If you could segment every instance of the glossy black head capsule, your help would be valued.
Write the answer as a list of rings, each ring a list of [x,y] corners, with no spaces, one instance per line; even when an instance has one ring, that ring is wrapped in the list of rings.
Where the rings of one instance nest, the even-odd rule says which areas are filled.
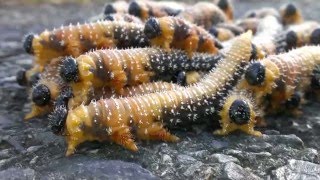
[[[293,31],[289,31],[286,35],[287,50],[289,50],[297,46],[297,42],[298,38],[297,34]]]
[[[109,14],[110,15],[105,15],[104,20],[113,21],[114,21],[114,17],[113,16]]]
[[[310,43],[314,45],[319,45],[320,43],[320,28],[316,28],[318,29],[315,29],[312,33],[310,37]]]
[[[150,20],[149,18],[145,24],[144,32],[147,37],[147,38],[152,39],[160,35],[161,35],[161,29],[159,21],[155,18],[150,18]]]
[[[287,16],[291,16],[297,13],[297,9],[295,5],[291,3],[290,3],[286,6],[284,15]]]
[[[217,5],[220,9],[225,10],[229,7],[229,3],[228,0],[220,0]]]
[[[141,17],[141,11],[142,11],[140,6],[139,5],[136,1],[134,1],[130,3],[128,9],[128,13],[132,15],[137,17]]]
[[[287,100],[285,104],[287,108],[298,108],[300,104],[301,100],[301,94],[300,94],[296,92],[296,93],[293,94],[290,99]]]
[[[60,72],[60,76],[67,82],[71,82],[71,81],[75,82],[78,81],[79,75],[78,65],[77,64],[76,59],[75,59],[71,57],[68,57],[64,59],[61,65]]]
[[[50,101],[51,97],[50,90],[47,86],[43,84],[38,84],[40,85],[35,86],[32,91],[32,100],[35,104],[39,106],[43,106],[47,105]]]
[[[19,70],[16,75],[16,79],[17,83],[21,86],[26,86],[28,84],[26,76],[26,70]]]
[[[254,62],[256,63],[252,63],[247,69],[245,73],[245,78],[248,83],[249,84],[254,86],[255,85],[260,85],[264,82],[265,78],[265,67],[259,62]]]
[[[33,54],[34,53],[33,49],[32,44],[34,38],[34,34],[29,34],[25,36],[23,43],[23,47],[25,51],[29,54]]]
[[[187,76],[185,71],[182,71],[178,73],[176,77],[177,77],[176,82],[178,85],[185,86],[187,85],[187,77],[185,76]]]
[[[237,99],[237,100],[234,101],[230,107],[229,112],[229,116],[232,122],[233,122],[239,125],[245,124],[249,122],[250,120],[250,108],[247,102],[246,101]]]
[[[114,13],[116,13],[116,9],[114,8],[112,4],[106,4],[104,11],[104,15],[108,15]]]

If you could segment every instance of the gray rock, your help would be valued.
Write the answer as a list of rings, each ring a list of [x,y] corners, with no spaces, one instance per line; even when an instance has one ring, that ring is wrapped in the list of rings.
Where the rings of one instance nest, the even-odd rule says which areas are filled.
[[[239,163],[239,160],[236,158],[228,155],[220,154],[212,154],[209,158],[209,159],[211,162],[220,163],[225,163],[230,162]]]
[[[32,169],[28,168],[24,169],[18,168],[11,168],[1,171],[0,172],[0,177],[1,179],[12,180],[30,180],[35,179],[36,175],[35,171]]]
[[[245,169],[239,165],[236,164],[232,162],[229,162],[224,166],[223,173],[224,178],[232,180],[258,180],[262,179],[248,170],[246,169]]]
[[[273,172],[274,178],[277,179],[282,180],[286,179],[295,180],[299,180],[303,179],[308,180],[319,180],[320,178],[320,165],[304,161],[291,159],[291,160],[288,161],[288,164],[279,168],[274,171]]]

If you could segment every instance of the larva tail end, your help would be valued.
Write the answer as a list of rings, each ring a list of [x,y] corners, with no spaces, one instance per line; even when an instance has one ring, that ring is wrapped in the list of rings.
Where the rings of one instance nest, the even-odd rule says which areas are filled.
[[[23,41],[23,47],[25,51],[29,54],[33,54],[34,50],[33,52],[33,45],[32,43],[34,38],[34,34],[29,34],[27,35],[26,35]]]

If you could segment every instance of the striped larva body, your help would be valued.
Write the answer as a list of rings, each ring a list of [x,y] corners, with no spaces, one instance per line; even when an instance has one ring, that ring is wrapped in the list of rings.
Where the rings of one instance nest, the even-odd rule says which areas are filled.
[[[44,77],[37,85],[33,87],[32,92],[37,92],[38,99],[44,99],[40,97],[51,97],[51,101],[37,103],[43,106],[46,104],[52,107],[52,101],[56,101],[57,95],[51,94],[51,88],[53,92],[61,90],[66,85],[70,86],[74,97],[69,102],[69,108],[73,108],[91,99],[88,96],[92,91],[104,87],[108,87],[114,89],[117,94],[122,95],[124,86],[134,86],[152,81],[156,81],[160,80],[178,82],[180,72],[187,72],[186,78],[187,84],[190,78],[198,78],[191,74],[189,78],[188,72],[193,71],[202,71],[207,72],[213,68],[222,59],[222,55],[216,55],[196,53],[190,59],[185,52],[178,50],[173,50],[169,52],[156,48],[135,48],[137,49],[117,50],[98,50],[82,55],[77,58],[70,58],[61,59],[62,62],[58,73],[59,77],[48,82]],[[45,93],[41,93],[42,89],[46,89]],[[37,89],[40,85],[40,90]],[[32,115],[38,113],[31,113]]]
[[[306,88],[310,86],[311,77],[313,74],[315,68],[319,65],[320,61],[320,47],[316,46],[305,46],[300,48],[293,50],[287,53],[276,55],[272,55],[258,62],[252,63],[247,69],[245,74],[245,78],[240,85],[241,88],[247,89],[253,92],[256,99],[261,101],[267,94],[271,94],[270,98],[271,97],[276,97],[271,100],[272,107],[276,107],[280,104],[283,104],[286,100],[290,99],[295,92],[303,92]]]
[[[234,15],[234,9],[231,2],[229,1],[231,0],[215,0],[214,2],[225,14],[229,21],[233,21]]]
[[[133,47],[143,47],[149,45],[148,41],[143,32],[143,25],[134,23],[111,21],[100,21],[88,24],[82,24],[66,26],[52,31],[45,31],[38,35],[29,34],[25,39],[24,45],[26,52],[30,53],[35,55],[35,64],[39,65],[40,71],[41,72],[44,66],[49,63],[51,59],[61,56],[70,56],[77,57],[85,52],[93,49],[108,48],[112,48],[116,47],[120,48]]]
[[[218,52],[218,48],[222,48],[218,40],[208,32],[204,29],[200,27],[190,23],[182,19],[175,17],[164,17],[160,18],[151,18],[146,22],[144,30],[146,36],[150,39],[150,43],[153,45],[162,47],[168,51],[172,48],[183,49],[191,56],[193,52],[205,52],[215,54]]]
[[[141,18],[142,21],[146,21],[148,18],[153,17],[175,16],[178,14],[183,10],[184,10],[185,6],[184,4],[170,1],[152,1],[134,0],[129,4],[129,8],[128,10],[129,14],[133,15],[137,17]]]
[[[289,4],[283,5],[279,10],[281,18],[282,23],[285,25],[298,24],[303,22],[303,18],[300,9],[297,8],[294,4],[290,3]]]
[[[81,105],[71,110],[67,111],[61,106],[56,108],[50,119],[50,124],[66,124],[65,129],[58,130],[55,126],[50,126],[57,133],[62,133],[67,135],[68,149],[66,155],[70,155],[74,153],[76,147],[81,143],[86,141],[97,140],[101,141],[106,140],[111,140],[131,150],[136,151],[137,147],[132,138],[131,130],[134,128],[138,138],[145,139],[162,140],[172,142],[178,141],[178,138],[167,131],[163,125],[178,127],[186,122],[199,123],[203,120],[200,116],[205,115],[212,119],[215,113],[219,113],[215,106],[231,103],[220,103],[220,97],[227,93],[233,86],[241,76],[241,72],[243,72],[245,64],[247,64],[252,54],[251,41],[251,33],[247,33],[239,37],[235,44],[231,47],[224,60],[219,62],[216,68],[199,82],[191,86],[170,91],[154,93],[134,97],[94,101],[87,106]],[[238,129],[250,134],[257,135],[261,135],[261,133],[254,131],[250,113],[246,113],[245,118],[241,114],[239,120],[238,118],[240,113],[236,110],[230,118],[234,124],[231,126],[222,126],[222,130],[216,132],[219,134],[225,134]],[[240,101],[235,104],[233,102],[229,107],[234,110],[245,109],[250,110],[250,106],[246,102]],[[64,113],[63,119],[59,114]]]
[[[201,26],[207,29],[211,28],[214,25],[218,25],[216,24],[227,22],[228,20],[226,16],[222,10],[214,4],[209,2],[199,2],[197,3],[191,7],[187,8],[178,15],[176,16],[181,18],[199,26]]]
[[[108,3],[106,4],[105,5],[103,13],[105,16],[111,14],[117,13],[118,14],[123,14],[128,13],[128,8],[129,6],[127,2],[125,1],[116,1],[112,3]]]

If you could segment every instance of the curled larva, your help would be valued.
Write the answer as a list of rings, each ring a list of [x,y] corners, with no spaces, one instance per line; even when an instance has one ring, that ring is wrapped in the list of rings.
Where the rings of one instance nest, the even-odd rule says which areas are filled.
[[[127,2],[125,1],[116,1],[112,3],[108,3],[106,4],[105,5],[103,13],[105,16],[111,14],[117,13],[118,14],[123,14],[128,13],[128,8],[129,6]]]
[[[181,18],[199,26],[201,26],[207,29],[211,28],[214,25],[218,25],[216,24],[227,22],[228,20],[226,16],[222,10],[214,4],[209,2],[199,2],[197,3],[191,7],[187,8],[178,15],[176,16]]]
[[[293,50],[287,53],[276,55],[272,55],[260,61],[252,63],[247,69],[246,71],[244,80],[241,82],[239,87],[247,89],[253,92],[256,99],[260,101],[268,94],[273,94],[277,93],[276,98],[273,98],[271,103],[275,104],[275,106],[284,102],[289,99],[297,91],[303,91],[306,87],[310,85],[311,77],[313,74],[315,68],[319,65],[320,61],[320,47],[316,46],[305,46],[300,48]]]
[[[169,51],[172,48],[180,49],[185,50],[191,57],[193,52],[205,52],[213,54],[216,54],[220,48],[222,48],[221,44],[217,39],[204,29],[196,25],[190,23],[180,18],[174,17],[164,17],[160,18],[150,18],[145,24],[144,32],[149,39],[151,44],[155,46],[159,46]]]
[[[147,82],[160,80],[177,82],[182,80],[179,73],[183,72],[198,71],[210,71],[221,59],[223,55],[216,55],[196,53],[190,59],[185,52],[177,50],[173,50],[169,52],[156,48],[134,48],[136,49],[117,50],[113,49],[107,50],[98,50],[82,55],[77,58],[68,57],[60,60],[61,64],[57,73],[59,77],[51,79],[42,78],[37,85],[33,87],[32,91],[33,97],[37,97],[41,102],[34,101],[34,110],[40,109],[35,106],[52,106],[52,102],[56,100],[57,95],[50,92],[62,91],[66,84],[71,87],[74,96],[69,103],[69,108],[72,108],[90,100],[88,96],[92,90],[98,89],[106,86],[115,90],[116,94],[123,94],[123,88],[126,86],[133,86]],[[27,117],[32,117],[38,114],[32,111]],[[50,96],[51,101],[45,99]],[[189,78],[195,77],[191,74]],[[44,103],[40,100],[47,100]],[[187,76],[185,81],[189,81]]]
[[[52,31],[45,31],[39,35],[30,34],[26,36],[24,43],[24,47],[27,52],[35,55],[35,64],[39,66],[40,72],[42,71],[44,66],[49,63],[51,59],[61,56],[70,56],[77,57],[87,51],[94,49],[117,47],[119,48],[134,47],[143,47],[148,45],[149,43],[143,32],[143,25],[139,24],[125,22],[111,21],[98,21],[98,22],[87,24],[82,24],[66,26]]]
[[[278,19],[280,18],[280,14],[279,13],[276,9],[268,7],[263,7],[265,8],[256,9],[248,11],[244,16],[244,19],[249,18],[255,18],[262,19],[266,17],[267,16],[273,16],[277,18]]]
[[[232,21],[234,17],[233,18],[234,10],[233,6],[230,0],[215,0],[214,3],[225,13],[227,18],[228,18],[229,21]]]
[[[70,155],[74,153],[76,147],[82,142],[96,140],[111,140],[131,150],[136,151],[139,150],[134,142],[132,133],[133,127],[139,139],[148,139],[174,142],[179,139],[170,133],[164,128],[164,123],[168,126],[179,127],[183,124],[194,123],[201,123],[204,119],[202,116],[211,118],[211,122],[214,115],[219,113],[218,108],[221,104],[221,100],[228,91],[232,89],[239,79],[252,54],[251,37],[251,33],[246,33],[237,39],[226,55],[224,60],[219,62],[216,68],[194,85],[169,91],[147,94],[142,96],[94,101],[87,106],[81,105],[73,109],[68,111],[65,106],[57,106],[50,118],[51,129],[57,134],[65,134],[68,145],[68,149],[66,155]],[[231,109],[231,114],[230,119],[234,124],[234,126],[222,126],[221,132],[230,132],[238,129],[250,134],[257,135],[262,135],[254,130],[250,120],[252,116],[247,113],[251,106],[246,102],[238,101],[225,108]],[[61,124],[65,124],[64,128],[59,128]],[[244,108],[246,113],[242,113]]]
[[[129,14],[133,15],[140,18],[144,21],[151,17],[158,17],[171,16],[175,16],[181,12],[183,9],[184,11],[185,6],[184,4],[170,1],[152,1],[134,0],[129,4],[129,8],[128,10]]]
[[[284,25],[297,24],[301,23],[303,20],[303,18],[300,9],[297,8],[295,4],[289,3],[290,4],[283,5],[279,10],[282,22]]]

